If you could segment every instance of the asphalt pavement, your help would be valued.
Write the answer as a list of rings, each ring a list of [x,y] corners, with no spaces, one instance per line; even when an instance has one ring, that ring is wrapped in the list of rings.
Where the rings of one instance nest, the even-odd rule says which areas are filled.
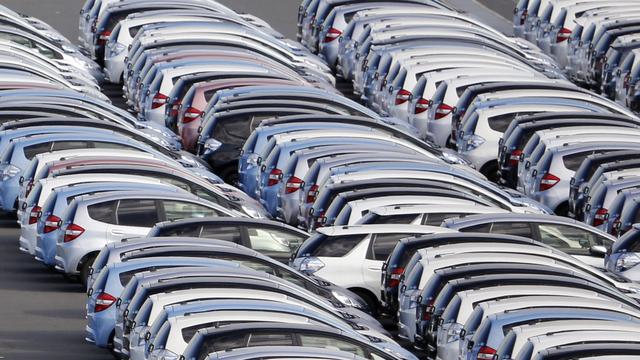
[[[15,220],[0,219],[0,359],[23,360],[49,360],[112,359],[111,354],[84,341],[84,309],[86,296],[80,285],[66,280],[60,275],[46,268],[34,259],[18,250],[18,230],[15,226]],[[77,38],[78,13],[84,0],[3,0],[1,4],[16,11],[43,19],[73,41]],[[250,13],[263,19],[287,37],[295,38],[295,23],[299,0],[219,0],[237,11]],[[487,23],[508,34],[512,30],[509,21],[513,8],[513,0],[450,0],[458,9]]]

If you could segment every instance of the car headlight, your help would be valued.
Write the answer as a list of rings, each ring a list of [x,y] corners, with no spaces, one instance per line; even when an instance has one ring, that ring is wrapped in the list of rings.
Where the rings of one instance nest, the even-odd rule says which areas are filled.
[[[359,298],[355,298],[344,293],[339,292],[334,290],[332,293],[333,297],[337,299],[341,303],[348,306],[363,310],[368,310],[368,306],[363,300]]]
[[[300,271],[308,274],[312,274],[320,270],[325,267],[325,265],[320,259],[313,257],[307,257],[302,259],[299,265],[299,269]]]
[[[616,261],[616,263],[615,267],[616,271],[625,271],[636,266],[640,261],[640,256],[639,256],[635,253],[627,253],[620,255],[620,256]]]
[[[11,164],[9,164],[3,169],[2,174],[2,181],[6,181],[12,178],[21,173],[22,170],[16,166]]]
[[[466,149],[467,151],[471,151],[477,148],[486,142],[486,140],[482,137],[478,135],[473,134],[466,137]]]
[[[471,165],[467,160],[452,152],[447,149],[443,150],[441,158],[450,164],[458,164],[470,166]]]

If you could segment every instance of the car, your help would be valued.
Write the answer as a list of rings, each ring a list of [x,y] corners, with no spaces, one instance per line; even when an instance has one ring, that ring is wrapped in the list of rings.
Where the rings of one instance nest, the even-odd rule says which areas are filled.
[[[459,348],[459,331],[464,325],[473,310],[474,304],[483,303],[497,299],[503,299],[509,297],[528,297],[540,295],[533,290],[541,287],[538,285],[531,286],[523,285],[521,286],[505,286],[489,287],[476,290],[461,291],[453,298],[445,310],[442,316],[443,324],[438,326],[437,333],[438,346],[437,351],[440,358],[447,359],[457,355]],[[566,298],[567,294],[566,288],[550,286],[544,286],[545,295],[540,297],[535,298],[550,297]],[[597,299],[601,294],[589,290],[571,289],[571,297],[592,299]],[[504,358],[504,352],[507,352],[505,342],[512,341],[507,333],[496,353],[500,354],[498,358]],[[564,331],[556,326],[556,331]],[[587,323],[583,320],[582,324],[583,326]],[[609,325],[615,324],[612,320]],[[526,328],[529,326],[523,326],[520,328]]]
[[[498,359],[503,359],[510,358],[518,353],[522,346],[528,339],[529,337],[552,332],[561,334],[561,333],[569,331],[581,330],[586,328],[594,330],[624,330],[626,329],[633,330],[633,322],[619,322],[604,320],[573,320],[546,321],[538,324],[528,324],[512,328],[505,337],[496,352]]]
[[[636,264],[640,263],[640,258],[637,253],[636,246],[640,225],[634,223],[624,235],[619,238],[613,246],[610,254],[607,256],[605,261],[607,269],[617,274],[633,280],[640,278],[637,274]]]
[[[631,331],[617,330],[608,330],[604,331],[595,331],[565,332],[558,334],[552,334],[545,336],[544,335],[530,338],[517,355],[515,359],[529,359],[547,349],[554,348],[567,344],[574,344],[576,337],[585,342],[609,342],[636,343],[635,332]]]
[[[605,267],[602,259],[611,248],[616,239],[612,236],[577,221],[558,216],[529,214],[497,213],[499,214],[484,214],[472,215],[462,218],[445,220],[441,226],[463,232],[483,232],[516,235],[534,239],[567,253],[593,266],[600,268]]]
[[[624,142],[624,138],[620,138],[620,144],[624,145],[618,146],[614,143],[606,141],[607,128],[600,129],[601,141],[588,141],[588,136],[583,137],[586,141],[580,143],[580,138],[575,139],[577,143],[549,148],[535,164],[532,162],[531,178],[525,188],[529,196],[554,209],[559,214],[568,214],[568,201],[570,188],[568,183],[587,154],[600,151],[615,150],[622,150],[636,146],[632,143],[627,146]],[[628,129],[628,133],[633,133],[632,129]],[[537,171],[537,177],[532,172]]]
[[[294,250],[308,238],[308,234],[298,229],[278,222],[266,220],[235,218],[210,218],[188,219],[158,223],[148,232],[147,237],[186,236],[220,239],[234,242],[255,250],[282,262],[287,262]]]
[[[316,229],[317,233],[300,246],[293,257],[291,264],[297,269],[304,272],[317,275],[353,291],[365,300],[371,309],[377,313],[379,306],[379,281],[381,273],[382,264],[399,239],[417,234],[428,234],[448,232],[437,227],[412,225],[364,225],[362,226],[334,227],[325,227]],[[344,277],[346,273],[354,275],[350,277]]]
[[[515,178],[519,157],[528,140],[536,131],[557,128],[579,126],[596,126],[600,125],[625,127],[627,126],[634,127],[635,120],[623,116],[619,116],[589,112],[583,112],[577,113],[572,112],[568,113],[542,113],[517,117],[512,121],[499,142],[498,160],[499,172],[500,177],[499,182],[514,189],[517,183]],[[599,156],[594,154],[584,159],[586,160],[593,156]],[[580,168],[577,173],[581,173]]]
[[[259,218],[269,217],[261,205],[233,186],[226,184],[221,184],[197,173],[151,163],[143,164],[120,164],[98,163],[85,166],[81,164],[54,170],[48,177],[53,177],[73,175],[106,174],[114,174],[148,176],[176,185],[205,200],[222,206],[237,214],[243,214],[250,217]]]
[[[606,341],[602,343],[578,344],[560,346],[550,349],[543,350],[535,356],[533,360],[540,360],[552,358],[558,356],[564,356],[568,357],[573,356],[589,356],[604,359],[611,356],[623,356],[622,359],[629,359],[629,357],[638,356],[640,353],[640,346],[633,342],[614,344]]]
[[[545,307],[528,309],[524,308],[491,314],[479,322],[476,332],[471,329],[475,324],[469,326],[465,325],[469,329],[466,333],[464,341],[461,341],[460,351],[461,355],[467,355],[468,352],[476,356],[488,353],[495,354],[495,347],[498,347],[504,336],[503,332],[490,331],[499,327],[502,331],[503,327],[513,323],[513,319],[521,323],[528,320],[532,313],[537,313],[538,318],[545,319],[557,319],[561,318],[566,319],[580,318],[603,319],[612,318],[623,319],[635,319],[633,311],[629,312],[618,304],[614,302],[609,306],[602,304],[595,309],[586,307],[565,308],[562,303]],[[467,344],[473,341],[471,348],[467,350]]]
[[[588,197],[583,208],[584,216],[583,221],[588,224],[599,227],[605,224],[609,218],[609,209],[618,193],[622,190],[638,187],[637,169],[629,169],[627,170],[615,171],[603,174],[604,180],[589,190]]]
[[[635,160],[639,154],[632,150],[622,151],[614,151],[591,155],[585,158],[572,179],[571,184],[569,202],[569,215],[577,219],[581,219],[583,214],[581,212],[583,203],[585,199],[584,194],[586,189],[593,187],[594,181],[598,181],[602,174],[617,169],[631,168],[635,166]]]
[[[501,235],[496,236],[477,233],[466,233],[462,232],[454,235],[447,234],[406,238],[399,240],[382,266],[381,297],[381,301],[385,311],[391,314],[395,314],[398,309],[398,291],[400,287],[400,282],[406,278],[406,270],[411,262],[417,263],[418,258],[413,259],[414,254],[418,249],[428,247],[432,244],[436,246],[443,244],[462,242],[499,241],[506,243],[528,243],[530,240],[518,237]]]
[[[483,214],[506,213],[507,211],[493,207],[478,205],[456,205],[452,204],[445,207],[438,205],[402,205],[386,206],[373,209],[356,223],[356,225],[389,224],[414,224],[421,225],[440,226],[444,219],[464,217],[474,214]]]
[[[79,276],[82,282],[86,282],[91,264],[104,244],[127,237],[144,236],[155,223],[169,219],[179,219],[187,217],[223,215],[234,216],[232,212],[216,204],[206,201],[182,190],[172,192],[113,192],[105,194],[80,196],[75,198],[64,213],[56,248],[55,268],[71,276]]]
[[[366,359],[349,352],[320,348],[292,346],[260,346],[256,347],[242,348],[228,352],[212,353],[204,359],[209,360],[217,359],[238,360],[246,360],[255,358],[257,356],[262,356],[270,358],[275,357],[285,359],[307,359],[330,360],[359,360]]]
[[[299,286],[314,294],[335,308],[358,317],[367,317],[363,313],[369,311],[364,302],[358,296],[344,288],[335,285],[323,279],[298,272],[270,258],[255,251],[229,241],[203,238],[171,237],[160,237],[158,238],[148,238],[128,244],[123,243],[104,249],[92,266],[90,273],[94,274],[107,264],[134,259],[168,256],[183,256],[209,258],[220,258],[241,263],[247,267],[272,274]]]
[[[330,329],[324,326],[319,327],[312,324],[297,324],[293,325],[281,324],[272,324],[260,322],[241,325],[231,325],[221,329],[213,327],[199,329],[189,343],[182,355],[187,359],[197,359],[208,353],[220,351],[232,351],[237,348],[258,346],[264,344],[264,346],[274,346],[273,341],[259,342],[262,337],[271,338],[280,334],[293,334],[288,337],[290,344],[286,344],[286,340],[279,342],[277,346],[295,345],[305,347],[322,347],[328,349],[337,349],[348,352],[353,352],[359,356],[372,359],[376,358],[389,359],[414,357],[404,349],[400,350],[395,344],[377,343],[360,339],[353,335],[336,329]],[[235,344],[227,345],[228,340],[235,341]]]
[[[90,193],[95,193],[113,191],[142,191],[146,190],[161,191],[174,187],[167,184],[139,183],[111,182],[98,182],[87,184],[78,184],[71,186],[53,188],[44,201],[40,202],[43,206],[26,207],[30,215],[26,222],[21,223],[21,233],[19,241],[22,247],[24,242],[34,245],[34,255],[36,259],[51,267],[55,266],[55,253],[59,227],[62,215],[65,211],[67,206],[75,197]],[[31,224],[34,220],[35,217],[35,223]]]
[[[134,260],[109,265],[103,268],[87,292],[88,296],[86,309],[87,325],[86,329],[88,341],[99,347],[108,348],[113,346],[113,339],[115,335],[115,321],[116,309],[115,305],[117,298],[132,275],[137,272],[142,272],[152,269],[163,269],[182,266],[201,267],[209,267],[217,269],[222,272],[231,272],[239,265],[222,260],[208,259],[194,259],[186,257],[158,257],[150,261],[146,259]]]
[[[36,154],[59,150],[89,148],[105,148],[137,150],[148,152],[155,152],[151,148],[135,140],[122,136],[111,131],[103,131],[92,134],[80,133],[64,133],[32,136],[14,140],[4,153],[2,159],[3,180],[1,184],[2,190],[2,211],[12,211],[16,209],[20,187],[19,179],[28,163]]]

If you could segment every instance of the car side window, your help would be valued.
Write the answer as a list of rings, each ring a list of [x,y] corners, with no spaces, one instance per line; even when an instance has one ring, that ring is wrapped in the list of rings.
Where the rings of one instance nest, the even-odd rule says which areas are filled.
[[[241,243],[241,231],[238,226],[218,225],[203,225],[199,237],[216,239],[228,241],[236,243]]]
[[[363,240],[364,236],[362,235],[348,235],[344,236],[327,237],[315,250],[311,256],[324,257],[340,257],[344,256],[350,252],[356,246]]]
[[[578,228],[565,225],[555,224],[539,224],[538,227],[540,235],[540,241],[552,247],[560,249],[583,250],[586,254],[592,246],[599,245],[609,245],[602,242],[603,239],[594,234]]]
[[[89,148],[90,146],[89,142],[85,141],[57,141],[52,144],[52,151],[70,150],[75,149]]]
[[[493,223],[492,227],[490,232],[493,233],[511,235],[532,238],[532,230],[530,224],[526,223],[519,223],[501,222],[499,223]]]
[[[50,142],[43,142],[45,143],[41,143],[28,146],[24,147],[23,151],[24,153],[25,158],[29,159],[30,160],[38,154],[50,151],[52,143]],[[2,158],[5,160],[6,156]]]
[[[290,253],[298,247],[304,240],[304,238],[291,233],[284,232],[276,229],[262,228],[252,227],[248,226],[247,230],[250,246],[253,250],[260,251]]]
[[[446,219],[451,218],[456,218],[460,217],[461,213],[428,213],[422,223],[422,225],[440,226],[442,222]]]
[[[127,199],[125,200],[120,200],[116,212],[118,225],[126,226],[145,227],[153,227],[159,220],[158,213],[155,200],[147,199]]]
[[[94,148],[105,149],[111,149],[132,150],[138,150],[137,148],[123,144],[116,143],[110,142],[93,142]]]
[[[118,224],[115,216],[116,212],[115,211],[118,200],[114,201],[110,201],[102,203],[87,206],[87,210],[90,218],[97,221],[110,224]]]
[[[407,237],[412,236],[411,234],[399,233],[392,233],[388,234],[373,234],[372,239],[370,243],[370,247],[366,257],[367,259],[374,260],[385,261],[389,255],[393,250],[400,239]]]
[[[361,345],[343,340],[343,339],[331,336],[320,334],[300,334],[299,337],[301,346],[338,350],[343,351],[367,358],[368,351]]]
[[[218,212],[202,205],[180,201],[164,200],[162,201],[164,212],[165,220],[170,221],[188,218],[198,218],[210,216],[219,216]]]
[[[492,223],[486,223],[488,224],[483,224],[460,229],[459,230],[459,231],[464,232],[474,232],[485,233],[489,233],[491,230]]]

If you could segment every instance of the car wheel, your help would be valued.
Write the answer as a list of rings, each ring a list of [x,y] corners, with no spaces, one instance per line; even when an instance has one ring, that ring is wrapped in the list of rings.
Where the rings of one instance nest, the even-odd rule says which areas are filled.
[[[225,182],[231,185],[236,186],[237,186],[239,182],[239,177],[238,170],[235,166],[231,166],[221,172],[220,176]]]
[[[486,176],[488,180],[495,183],[499,181],[498,167],[497,162],[493,161],[492,162],[485,164],[480,171],[482,174]]]
[[[379,303],[378,302],[374,295],[370,294],[369,291],[361,289],[349,289],[361,298],[367,305],[370,311],[372,316],[376,317],[379,315],[380,311]]]

